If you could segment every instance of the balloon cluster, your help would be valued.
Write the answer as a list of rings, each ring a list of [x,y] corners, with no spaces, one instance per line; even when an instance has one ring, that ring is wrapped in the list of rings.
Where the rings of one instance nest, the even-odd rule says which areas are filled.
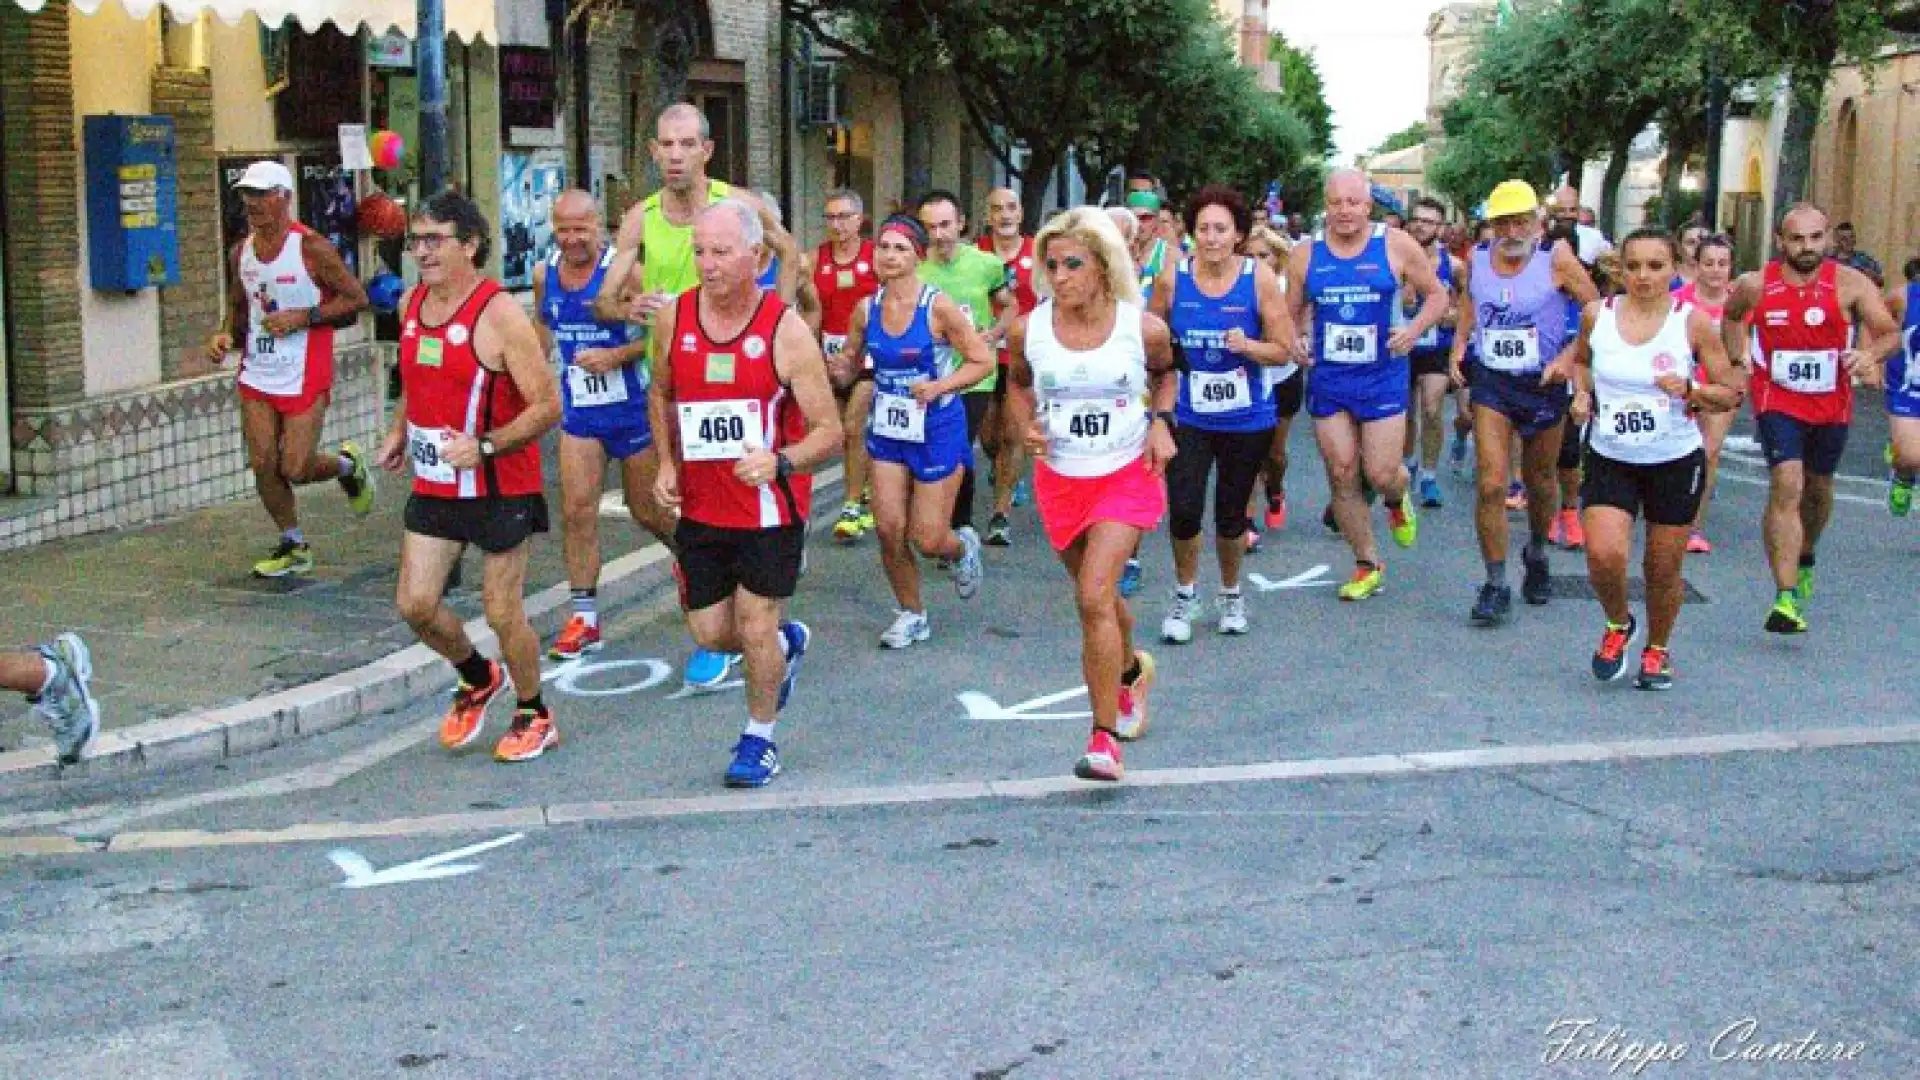
[[[374,166],[382,170],[393,170],[399,167],[403,159],[405,151],[404,141],[401,136],[390,130],[382,130],[375,133],[369,141],[369,150]]]

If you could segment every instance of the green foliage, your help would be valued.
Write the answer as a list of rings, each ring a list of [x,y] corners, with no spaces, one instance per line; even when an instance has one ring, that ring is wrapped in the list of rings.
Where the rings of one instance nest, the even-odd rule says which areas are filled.
[[[1413,122],[1403,129],[1388,136],[1372,150],[1371,154],[1376,156],[1424,144],[1429,136],[1425,120]]]
[[[1280,65],[1280,92],[1283,99],[1304,124],[1310,138],[1310,148],[1316,156],[1324,159],[1334,152],[1334,126],[1331,108],[1325,97],[1324,83],[1313,50],[1295,48],[1277,30],[1269,37],[1268,58]]]
[[[782,0],[785,11],[811,33],[878,71],[901,78],[905,94],[926,93],[925,79],[936,73],[951,79],[975,129],[1009,165],[1016,144],[1028,150],[1023,176],[1040,184],[1072,147],[1089,162],[1152,169],[1176,191],[1217,180],[1241,183],[1257,194],[1272,177],[1295,174],[1315,153],[1311,127],[1279,96],[1261,90],[1252,72],[1240,66],[1211,0],[895,0]]]

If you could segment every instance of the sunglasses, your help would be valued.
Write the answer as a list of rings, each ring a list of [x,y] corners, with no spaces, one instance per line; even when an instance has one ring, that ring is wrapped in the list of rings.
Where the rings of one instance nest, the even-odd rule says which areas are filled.
[[[1087,265],[1087,260],[1074,256],[1070,256],[1061,259],[1049,258],[1045,260],[1045,268],[1050,272],[1057,272],[1063,267],[1069,271],[1078,271]]]

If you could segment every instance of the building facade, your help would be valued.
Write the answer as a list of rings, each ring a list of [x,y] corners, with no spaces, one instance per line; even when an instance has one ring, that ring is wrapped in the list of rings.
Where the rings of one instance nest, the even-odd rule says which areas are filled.
[[[1881,261],[1892,283],[1905,260],[1920,255],[1920,42],[1888,50],[1869,76],[1856,64],[1836,68],[1829,83],[1813,145],[1813,167],[1809,186],[1810,198],[1827,209],[1835,222],[1850,221],[1855,225],[1859,249]]]
[[[376,188],[417,200],[418,93],[410,0],[339,0],[329,22],[308,29],[270,7],[300,0],[252,0],[271,22],[246,13],[247,0],[182,3],[185,15],[149,0],[0,0],[0,422],[0,550],[163,518],[251,493],[231,370],[208,363],[201,349],[224,315],[225,253],[237,238],[230,180],[247,161],[274,157],[296,172],[300,216],[333,236],[364,279],[385,268],[409,274],[394,248],[358,236],[350,206]],[[497,227],[491,271],[523,291],[548,242],[547,210],[560,187],[588,186],[614,215],[655,186],[646,144],[658,109],[670,100],[694,100],[708,115],[717,146],[713,175],[774,193],[791,211],[803,242],[818,243],[825,192],[852,185],[878,213],[908,197],[902,166],[907,115],[929,117],[932,183],[959,190],[977,209],[994,171],[948,88],[930,81],[908,102],[894,81],[836,63],[830,107],[798,88],[800,47],[781,22],[777,0],[610,0],[551,7],[542,0],[447,0],[449,181],[473,196]],[[87,196],[101,189],[101,162],[88,160],[89,117],[163,117],[169,122],[173,185],[152,211],[173,223],[178,273],[139,288],[95,287]],[[384,429],[391,326],[369,317],[338,335],[335,386],[325,439],[374,440]],[[340,123],[396,131],[410,149],[399,169],[349,173],[341,168]]]

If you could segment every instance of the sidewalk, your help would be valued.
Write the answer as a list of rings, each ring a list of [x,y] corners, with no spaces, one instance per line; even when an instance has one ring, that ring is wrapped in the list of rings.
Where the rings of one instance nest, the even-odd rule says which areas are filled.
[[[235,708],[290,689],[325,683],[357,692],[329,705],[324,718],[310,716],[306,731],[400,705],[451,682],[451,676],[406,676],[421,663],[396,664],[394,686],[363,695],[369,680],[346,674],[406,652],[416,641],[393,607],[407,478],[383,473],[376,508],[366,519],[354,517],[336,485],[301,488],[301,522],[314,548],[317,568],[308,578],[252,579],[249,567],[269,549],[276,533],[262,508],[250,498],[128,532],[78,538],[0,554],[0,649],[27,648],[64,630],[80,631],[93,651],[94,688],[101,703],[103,736],[76,770],[90,773],[152,765],[151,751],[170,737],[213,731],[203,714],[222,709],[229,725],[245,711]],[[0,707],[0,786],[57,775],[46,730],[11,694]],[[535,540],[527,588],[531,610],[539,593],[564,582],[557,485],[552,485],[553,531]],[[302,731],[298,704],[319,704],[314,694],[306,702],[282,702],[245,746],[200,746],[171,758],[222,756],[279,742]],[[601,547],[607,564],[653,541],[624,515],[601,517]],[[467,554],[463,586],[448,597],[463,619],[479,618],[480,556]],[[605,571],[651,569],[664,580],[665,560],[653,553]],[[544,637],[555,630],[565,604],[548,604],[550,617],[534,619]],[[137,725],[156,738],[141,740],[123,734]],[[175,717],[171,727],[150,722]]]

